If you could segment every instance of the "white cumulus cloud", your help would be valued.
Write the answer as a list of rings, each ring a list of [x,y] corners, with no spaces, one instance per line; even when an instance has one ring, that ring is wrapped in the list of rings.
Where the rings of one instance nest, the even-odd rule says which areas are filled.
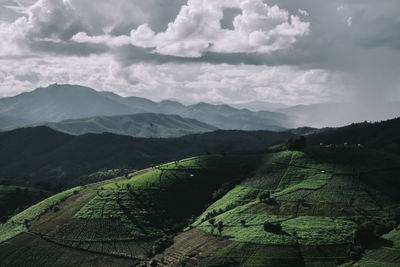
[[[297,38],[308,33],[310,24],[301,20],[298,16],[290,15],[288,11],[281,9],[276,5],[270,6],[259,0],[224,0],[220,1],[206,0],[189,0],[187,4],[183,6],[174,21],[168,24],[168,28],[164,31],[156,34],[147,24],[143,24],[131,32],[132,45],[149,48],[154,48],[154,52],[165,55],[170,55],[182,57],[201,57],[205,52],[228,53],[267,53],[278,50],[290,48]],[[227,8],[235,8],[241,10],[241,14],[237,15],[233,21],[233,30],[222,28],[220,22],[223,18],[223,11]]]

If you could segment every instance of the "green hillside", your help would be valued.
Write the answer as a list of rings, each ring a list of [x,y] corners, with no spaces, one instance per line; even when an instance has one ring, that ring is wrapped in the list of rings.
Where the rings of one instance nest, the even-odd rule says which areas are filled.
[[[156,266],[334,266],[341,264],[362,264],[367,261],[377,264],[387,262],[395,266],[398,236],[395,228],[400,222],[400,200],[397,193],[400,187],[398,178],[400,157],[363,148],[349,147],[310,147],[302,151],[286,151],[254,155],[212,155],[190,158],[152,167],[135,173],[63,192],[40,203],[17,215],[1,226],[1,241],[9,240],[0,244],[0,263],[7,265],[22,265],[28,261],[36,266],[43,263],[61,266],[93,265],[126,266],[149,264]],[[381,259],[375,249],[386,251],[392,258]]]
[[[102,133],[106,132],[137,137],[145,137],[162,138],[177,137],[190,134],[200,133],[213,131],[217,129],[216,127],[203,123],[194,119],[183,118],[177,115],[171,115],[148,113],[144,113],[140,114],[115,116],[108,116],[86,118],[80,119],[66,120],[58,122],[47,122],[36,124],[35,125],[46,126],[58,131],[75,135],[80,135],[88,133]]]

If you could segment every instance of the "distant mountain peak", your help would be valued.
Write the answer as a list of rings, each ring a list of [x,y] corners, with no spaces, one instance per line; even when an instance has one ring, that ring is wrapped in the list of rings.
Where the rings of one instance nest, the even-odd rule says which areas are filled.
[[[21,94],[11,98],[4,99],[0,99],[0,129],[8,129],[41,122],[57,122],[68,119],[74,119],[103,116],[109,116],[145,113],[175,114],[187,118],[191,118],[216,127],[222,129],[257,130],[277,130],[286,129],[291,127],[289,117],[281,114],[263,114],[246,110],[240,110],[225,104],[219,105],[214,105],[203,102],[187,106],[179,102],[168,100],[157,102],[144,98],[132,96],[133,97],[123,97],[111,92],[98,91],[88,87],[79,85],[63,84],[52,84],[46,87],[41,87],[31,92]],[[15,123],[9,120],[10,117],[16,118]]]

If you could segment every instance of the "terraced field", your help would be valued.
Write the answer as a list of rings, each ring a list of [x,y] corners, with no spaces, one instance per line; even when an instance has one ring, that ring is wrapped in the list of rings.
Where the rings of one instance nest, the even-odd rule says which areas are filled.
[[[191,217],[200,213],[209,202],[213,200],[213,194],[223,183],[225,187],[230,188],[249,174],[259,162],[259,156],[223,156],[219,155],[193,158],[174,162],[149,169],[119,178],[68,190],[45,200],[15,216],[6,224],[2,225],[5,233],[3,239],[4,241],[15,235],[21,235],[0,245],[0,250],[6,249],[12,243],[24,238],[32,242],[51,247],[46,250],[56,250],[62,247],[93,254],[96,260],[102,257],[116,257],[124,260],[129,265],[149,257],[156,241],[162,237],[171,236],[185,227]],[[13,256],[18,257],[26,250],[22,248],[11,255],[4,254],[0,261],[13,262]]]
[[[259,155],[211,155],[176,161],[110,180],[68,190],[45,200],[16,215],[0,227],[0,266],[143,266],[150,263],[154,266],[239,266],[335,266],[346,263],[361,266],[380,263],[396,265],[398,261],[398,231],[392,230],[400,221],[399,197],[395,193],[400,187],[398,166],[400,161],[397,157],[385,154],[384,157],[366,149],[327,149],[318,147],[303,151],[288,151]],[[370,225],[380,237],[374,236],[373,242],[383,241],[375,247],[361,238],[364,225]],[[376,186],[377,178],[381,182]]]
[[[272,175],[270,183],[258,180],[269,180],[268,177],[256,176],[244,181],[207,209],[191,226],[214,235],[223,237],[234,242],[229,247],[222,249],[212,256],[200,263],[201,266],[287,266],[299,265],[314,266],[326,265],[333,266],[352,261],[351,253],[354,245],[354,236],[360,225],[371,220],[384,224],[392,217],[398,207],[398,199],[392,197],[368,183],[368,180],[379,179],[381,170],[396,168],[398,158],[387,158],[386,162],[381,161],[370,152],[363,150],[350,152],[352,165],[348,166],[349,158],[341,159],[326,155],[327,151],[320,148],[307,152],[293,152],[288,161],[288,152],[279,153],[269,157],[260,169],[269,170]],[[389,183],[380,187],[390,187],[400,174],[396,172]],[[268,195],[267,199],[259,200],[261,194]],[[254,253],[247,257],[243,249]],[[320,157],[311,156],[320,153]]]

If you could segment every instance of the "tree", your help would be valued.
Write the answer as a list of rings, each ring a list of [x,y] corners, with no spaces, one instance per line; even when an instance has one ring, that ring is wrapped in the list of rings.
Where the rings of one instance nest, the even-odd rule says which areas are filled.
[[[263,224],[264,229],[266,232],[279,233],[282,231],[282,228],[280,224],[275,224],[268,222],[264,222],[264,226]]]
[[[291,151],[296,150],[300,150],[306,147],[306,138],[303,136],[298,137],[300,138],[290,138],[286,143],[286,145],[287,149]]]
[[[221,234],[223,230],[223,228],[224,226],[222,221],[219,221],[218,224],[217,228],[220,235],[221,235]]]
[[[264,202],[266,200],[270,198],[270,192],[268,191],[269,192],[264,192],[259,195],[259,200],[260,202]]]

